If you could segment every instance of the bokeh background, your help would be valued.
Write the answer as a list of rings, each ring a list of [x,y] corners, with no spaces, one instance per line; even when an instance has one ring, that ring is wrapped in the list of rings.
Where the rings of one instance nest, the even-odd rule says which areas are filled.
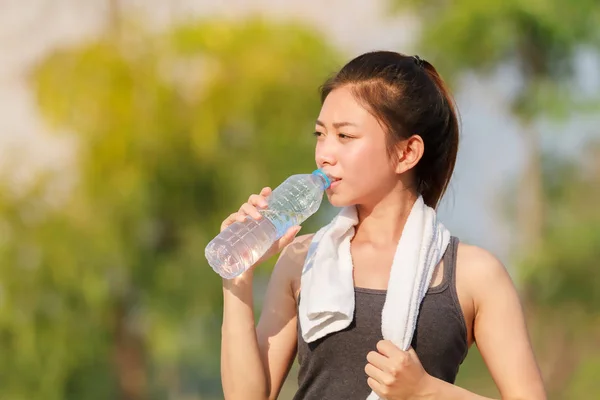
[[[462,141],[454,179],[439,211],[442,221],[464,241],[487,248],[504,261],[520,291],[535,349],[551,399],[600,399],[600,169],[600,8],[596,0],[489,0],[485,1],[335,0],[229,0],[225,2],[198,0],[3,0],[0,4],[0,394],[2,400],[214,400],[223,398],[219,376],[219,350],[222,297],[220,280],[204,260],[204,247],[217,232],[222,219],[263,186],[276,186],[290,174],[309,172],[314,166],[312,130],[319,110],[318,86],[347,60],[367,50],[388,49],[419,55],[433,63],[452,86],[462,114]],[[458,384],[483,395],[499,396],[475,345],[459,372]],[[327,204],[305,223],[304,232],[316,231],[336,211]],[[260,314],[261,297],[273,260],[257,271],[256,316]],[[296,383],[294,367],[279,398],[291,399]]]

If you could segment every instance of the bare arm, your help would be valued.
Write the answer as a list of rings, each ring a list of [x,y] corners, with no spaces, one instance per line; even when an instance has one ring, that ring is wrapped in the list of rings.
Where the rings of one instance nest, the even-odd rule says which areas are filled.
[[[296,320],[296,303],[291,283],[294,276],[300,273],[306,251],[305,243],[308,236],[303,236],[295,239],[293,243],[285,248],[276,264],[268,285],[258,326],[255,329],[254,320],[252,290],[252,271],[243,274],[240,279],[224,282],[224,314],[222,332],[221,372],[224,392],[226,400],[245,399],[276,399],[292,364],[296,351]]]
[[[224,302],[221,347],[221,376],[225,399],[240,399],[245,397],[251,399],[266,399],[268,394],[264,370],[259,353],[254,322],[252,286],[253,281],[252,272],[248,271],[238,278],[231,280],[223,280],[223,287]]]
[[[295,241],[284,249],[285,256],[276,266],[277,274],[271,281],[268,286],[260,319],[257,328],[258,341],[264,365],[267,371],[267,379],[269,387],[269,399],[276,399],[288,374],[295,357],[297,349],[297,308],[296,297],[292,285],[293,280],[299,278],[300,276],[312,234],[298,237]]]
[[[477,345],[503,399],[524,400],[545,400],[546,396],[540,372],[533,354],[518,294],[508,273],[499,260],[485,250],[472,246],[461,245],[459,249],[459,268],[464,268],[462,276],[468,276],[468,286],[471,291],[475,309],[474,334]],[[435,395],[431,398],[448,399],[485,399],[466,390],[439,380],[434,383]]]

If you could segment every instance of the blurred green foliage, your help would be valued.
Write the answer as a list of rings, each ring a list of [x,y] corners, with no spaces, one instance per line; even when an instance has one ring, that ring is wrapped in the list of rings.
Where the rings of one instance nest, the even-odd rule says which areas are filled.
[[[567,117],[579,100],[571,90],[573,84],[572,79],[577,52],[589,48],[593,50],[600,50],[600,11],[595,0],[579,0],[567,2],[560,0],[521,1],[517,0],[490,0],[483,2],[468,0],[447,1],[435,0],[420,1],[410,0],[390,0],[391,8],[397,12],[412,12],[419,16],[422,23],[419,51],[438,66],[448,80],[453,81],[466,73],[473,72],[489,76],[497,72],[499,66],[513,66],[520,79],[512,105],[514,113],[527,120],[543,115]]]
[[[598,160],[600,156],[600,147],[590,144],[582,160],[561,159],[557,154],[547,156],[544,171],[546,210],[548,216],[544,236],[544,251],[530,256],[522,265],[522,277],[531,296],[537,303],[544,304],[555,310],[563,305],[576,305],[582,311],[600,316],[600,275],[594,272],[600,252],[600,166]]]
[[[0,192],[0,294],[0,398],[10,400],[182,398],[212,392],[218,396],[218,340],[221,293],[220,279],[205,262],[204,247],[217,232],[221,221],[262,186],[275,186],[292,173],[310,172],[314,167],[312,130],[319,107],[318,87],[338,65],[336,51],[311,30],[295,24],[276,24],[254,19],[242,22],[199,21],[155,35],[141,29],[125,28],[118,36],[109,32],[91,42],[58,51],[42,61],[32,74],[32,82],[42,114],[57,130],[74,137],[75,153],[72,170],[41,178],[31,189],[18,191],[6,184]],[[56,190],[70,173],[73,184],[65,190]]]

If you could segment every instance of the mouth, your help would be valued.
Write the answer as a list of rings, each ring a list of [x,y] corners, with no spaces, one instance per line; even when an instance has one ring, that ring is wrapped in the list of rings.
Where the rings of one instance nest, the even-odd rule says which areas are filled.
[[[331,181],[330,187],[333,187],[338,185],[341,180],[341,178],[330,177],[330,181]]]

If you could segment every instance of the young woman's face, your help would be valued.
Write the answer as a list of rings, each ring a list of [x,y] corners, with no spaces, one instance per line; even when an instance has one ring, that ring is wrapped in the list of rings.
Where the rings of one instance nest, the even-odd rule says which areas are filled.
[[[316,123],[316,132],[317,142],[315,152],[315,157],[317,166],[336,179],[327,191],[328,198],[332,205],[338,207],[376,202],[388,193],[399,182],[394,165],[390,160],[386,147],[386,133],[376,118],[365,109],[354,97],[348,87],[341,87],[332,91],[325,99]]]

